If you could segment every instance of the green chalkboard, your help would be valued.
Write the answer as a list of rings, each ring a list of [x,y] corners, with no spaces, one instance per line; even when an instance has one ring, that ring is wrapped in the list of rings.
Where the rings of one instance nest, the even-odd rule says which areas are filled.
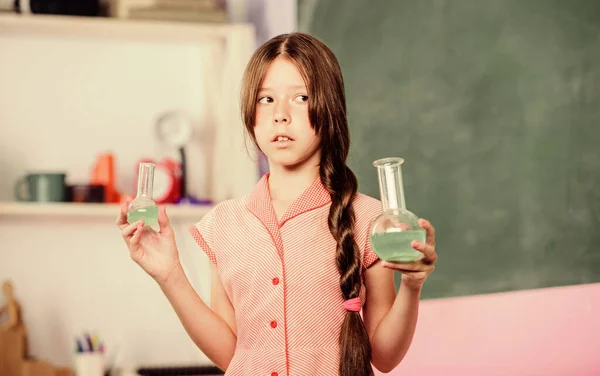
[[[350,163],[359,180],[359,191],[379,197],[376,171],[370,162],[384,156],[399,156],[406,159],[403,170],[408,209],[432,221],[437,229],[439,261],[423,292],[424,298],[468,295],[596,282],[600,282],[600,1],[549,0],[545,1],[519,0],[486,1],[476,0],[303,0],[299,2],[299,30],[309,32],[325,41],[339,57],[345,78],[352,139]]]

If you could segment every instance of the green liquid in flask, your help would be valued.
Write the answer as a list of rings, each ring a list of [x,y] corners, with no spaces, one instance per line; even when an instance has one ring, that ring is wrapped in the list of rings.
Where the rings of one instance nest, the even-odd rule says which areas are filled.
[[[144,224],[147,226],[152,226],[156,224],[158,220],[157,221],[158,215],[158,207],[155,205],[153,205],[132,210],[127,213],[127,219],[130,224],[140,220],[144,220]]]
[[[387,261],[412,262],[417,260],[422,257],[422,253],[414,249],[411,245],[412,241],[417,240],[423,243],[426,241],[426,232],[423,230],[407,230],[407,231],[379,233],[373,234],[370,239],[374,252],[378,255],[380,259]]]
[[[140,220],[144,220],[144,226],[154,226],[158,221],[158,207],[152,199],[153,193],[153,184],[155,164],[148,162],[141,162],[139,166],[137,194],[135,198],[130,204],[127,213],[127,219],[130,224]]]
[[[401,169],[404,159],[396,157],[377,159],[373,164],[378,169],[378,178],[383,212],[371,224],[370,242],[374,252],[382,261],[413,262],[420,260],[424,255],[412,247],[411,243],[415,240],[425,243],[426,237],[426,231],[420,227],[418,216],[406,209]]]

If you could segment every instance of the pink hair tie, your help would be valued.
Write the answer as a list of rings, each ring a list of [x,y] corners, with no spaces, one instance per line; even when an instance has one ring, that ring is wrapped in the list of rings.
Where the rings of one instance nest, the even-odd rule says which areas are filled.
[[[346,300],[343,304],[343,308],[349,311],[358,312],[361,310],[361,306],[360,297],[350,299]]]

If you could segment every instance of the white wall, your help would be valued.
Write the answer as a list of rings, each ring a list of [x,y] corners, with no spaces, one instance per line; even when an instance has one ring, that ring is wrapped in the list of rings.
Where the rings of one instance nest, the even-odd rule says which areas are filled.
[[[97,153],[110,150],[117,156],[118,188],[122,191],[133,191],[134,163],[141,157],[154,156],[161,150],[152,135],[153,121],[160,112],[175,109],[187,110],[195,120],[196,141],[189,149],[191,191],[199,196],[210,192],[206,175],[210,161],[205,152],[210,147],[201,139],[210,120],[211,100],[216,100],[203,80],[206,51],[187,44],[137,42],[124,40],[38,37],[16,37],[0,34],[0,201],[13,200],[13,182],[28,170],[66,170],[69,183],[87,182],[90,168]],[[130,260],[113,218],[63,219],[47,219],[0,217],[0,280],[13,279],[16,294],[23,306],[25,319],[29,329],[31,354],[61,365],[69,365],[75,336],[84,330],[97,330],[106,342],[110,364],[119,365],[168,365],[210,363],[191,342],[155,283]],[[245,16],[257,26],[259,44],[274,35],[295,29],[296,0],[235,0],[233,14]],[[191,223],[174,221],[177,239],[183,262],[192,282],[203,299],[209,298],[209,262],[186,231]]]
[[[204,151],[209,145],[203,142],[203,128],[206,124],[206,100],[210,99],[204,89],[203,48],[188,44],[154,43],[107,39],[83,38],[59,39],[55,38],[9,37],[0,35],[0,83],[0,174],[0,200],[13,199],[13,182],[28,170],[66,170],[69,183],[87,183],[91,167],[97,154],[104,151],[113,151],[117,159],[118,187],[121,191],[134,191],[135,162],[143,157],[160,157],[161,148],[154,135],[155,118],[164,111],[179,109],[189,112],[196,122],[196,138],[189,148],[191,163],[189,171],[193,193],[206,196],[208,189],[205,175],[207,159]]]
[[[296,31],[297,27],[297,0],[248,0],[246,13],[247,11],[248,20],[254,24],[257,30],[256,35],[257,43],[261,44],[267,41],[268,39],[280,34]]]

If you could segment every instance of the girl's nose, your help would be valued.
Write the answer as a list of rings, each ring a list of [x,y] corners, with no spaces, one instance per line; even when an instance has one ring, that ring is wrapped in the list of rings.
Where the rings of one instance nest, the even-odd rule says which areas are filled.
[[[274,124],[287,124],[291,123],[290,109],[289,106],[284,102],[282,101],[278,103],[277,102],[273,116],[273,120]]]
[[[276,114],[274,117],[274,122],[278,124],[280,123],[284,123],[283,124],[289,123],[289,116],[286,114]]]

